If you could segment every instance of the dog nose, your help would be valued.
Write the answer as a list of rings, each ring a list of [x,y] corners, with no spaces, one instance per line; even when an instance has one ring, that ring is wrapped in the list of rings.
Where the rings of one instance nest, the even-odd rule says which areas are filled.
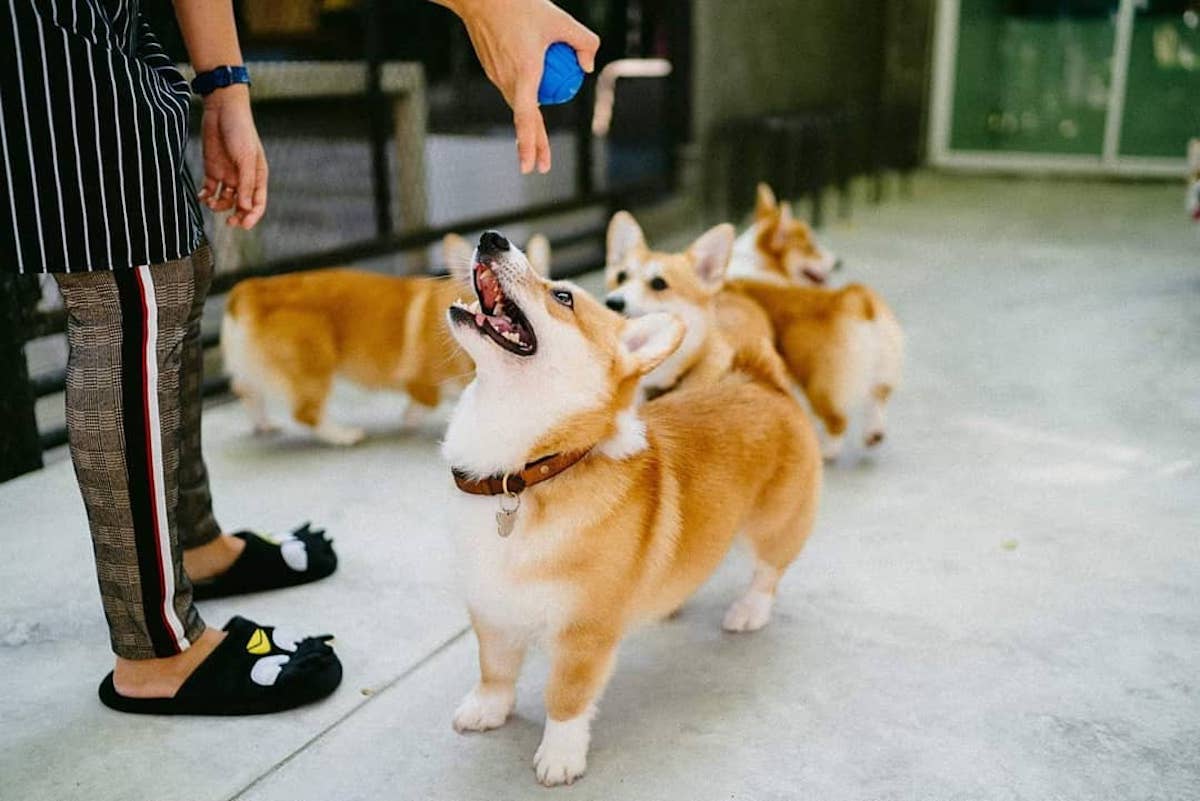
[[[479,251],[487,253],[500,253],[509,250],[510,245],[507,239],[498,232],[489,230],[482,234],[479,241]]]
[[[619,296],[611,295],[607,297],[605,302],[608,308],[609,308],[616,312],[623,312],[626,305],[625,300]]]

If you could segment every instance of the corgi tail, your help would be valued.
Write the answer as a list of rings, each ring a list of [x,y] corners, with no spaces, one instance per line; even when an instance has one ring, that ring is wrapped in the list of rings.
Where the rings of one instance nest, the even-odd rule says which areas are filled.
[[[785,365],[769,341],[762,339],[755,343],[742,346],[735,352],[730,370],[735,373],[739,373],[747,377],[753,382],[790,396],[792,384]]]

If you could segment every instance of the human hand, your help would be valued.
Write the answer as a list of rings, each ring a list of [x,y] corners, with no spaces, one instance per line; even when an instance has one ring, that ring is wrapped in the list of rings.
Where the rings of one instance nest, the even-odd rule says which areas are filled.
[[[537,98],[546,52],[551,44],[561,41],[572,47],[583,70],[591,74],[600,41],[599,37],[549,0],[434,0],[449,8],[461,17],[487,76],[500,91],[513,111],[521,173],[530,173],[535,166],[542,174],[551,169],[551,152],[548,136]]]
[[[204,168],[204,182],[197,196],[214,212],[232,211],[226,219],[226,225],[249,230],[260,220],[266,208],[268,173],[266,157],[251,114],[248,86],[238,84],[217,90],[205,97],[202,124],[202,144]]]

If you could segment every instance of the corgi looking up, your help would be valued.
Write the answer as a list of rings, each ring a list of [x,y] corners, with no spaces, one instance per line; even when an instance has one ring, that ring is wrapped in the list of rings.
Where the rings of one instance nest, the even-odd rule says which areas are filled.
[[[593,711],[612,671],[619,642],[631,626],[671,614],[710,576],[740,531],[749,541],[757,563],[748,589],[727,611],[723,625],[729,631],[752,631],[767,624],[779,578],[801,550],[815,520],[822,470],[815,434],[798,407],[776,362],[739,354],[728,374],[709,387],[678,390],[650,404],[635,404],[639,381],[669,358],[684,336],[683,323],[665,312],[625,319],[572,284],[539,278],[522,253],[496,232],[481,236],[473,269],[474,303],[456,303],[449,311],[451,331],[475,364],[475,374],[453,412],[442,449],[456,483],[450,510],[461,539],[468,610],[479,648],[480,679],[455,711],[454,727],[462,733],[501,727],[514,707],[516,682],[528,646],[541,643],[550,651],[550,673],[545,692],[547,720],[534,760],[536,778],[545,785],[569,784],[585,772]]]

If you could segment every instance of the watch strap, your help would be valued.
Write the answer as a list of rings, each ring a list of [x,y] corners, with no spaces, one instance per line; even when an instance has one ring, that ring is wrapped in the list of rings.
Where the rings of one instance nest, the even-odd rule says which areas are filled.
[[[251,84],[249,73],[245,66],[239,65],[225,65],[197,74],[191,82],[192,90],[199,95],[206,96],[217,89],[227,87],[234,84]]]

